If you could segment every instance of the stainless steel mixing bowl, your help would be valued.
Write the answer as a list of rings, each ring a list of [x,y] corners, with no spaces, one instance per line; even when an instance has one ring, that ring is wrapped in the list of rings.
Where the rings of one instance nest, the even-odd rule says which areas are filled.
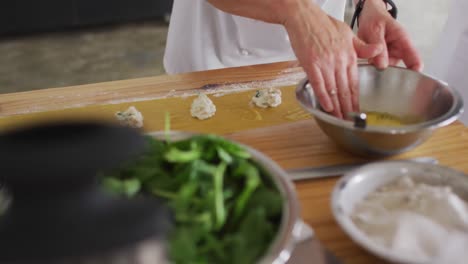
[[[303,241],[313,236],[313,231],[300,217],[300,210],[299,203],[293,183],[284,170],[268,157],[262,153],[246,145],[235,142],[235,143],[243,146],[251,155],[253,160],[259,164],[264,170],[268,172],[277,188],[284,199],[282,220],[276,238],[272,241],[268,250],[257,263],[262,264],[282,264],[287,263],[296,246]],[[174,131],[169,133],[171,141],[185,140],[195,134],[184,132],[178,132]],[[147,134],[158,139],[166,139],[166,132],[154,132]]]
[[[297,99],[302,106],[313,115],[321,129],[336,143],[344,149],[354,154],[366,156],[387,156],[397,154],[412,149],[429,138],[435,129],[445,126],[455,121],[463,111],[463,101],[458,92],[445,83],[427,75],[400,67],[390,67],[384,70],[378,70],[373,65],[364,64],[359,66],[360,111],[386,113],[404,119],[410,118],[419,122],[394,127],[386,126],[368,126],[364,128],[356,127],[354,122],[337,118],[323,111],[307,79],[303,80],[297,87],[296,94]]]

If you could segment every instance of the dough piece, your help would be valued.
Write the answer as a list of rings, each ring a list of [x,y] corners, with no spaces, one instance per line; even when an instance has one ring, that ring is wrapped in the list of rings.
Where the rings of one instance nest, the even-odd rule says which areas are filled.
[[[199,119],[202,120],[210,118],[214,115],[216,111],[216,107],[213,103],[205,94],[201,93],[200,93],[198,97],[194,99],[194,100],[191,106],[191,116]]]
[[[141,113],[133,106],[130,106],[127,110],[123,112],[119,111],[115,115],[117,119],[120,123],[122,125],[131,127],[135,128],[139,128],[143,127],[143,117]]]
[[[252,102],[257,106],[263,108],[272,107],[276,107],[280,105],[282,101],[281,92],[281,90],[276,88],[270,88],[262,90],[258,90],[254,96],[252,98]]]

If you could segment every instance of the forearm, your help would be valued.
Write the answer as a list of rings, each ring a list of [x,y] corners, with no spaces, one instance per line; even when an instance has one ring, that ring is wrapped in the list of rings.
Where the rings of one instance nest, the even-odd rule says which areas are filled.
[[[260,20],[265,22],[285,25],[294,15],[302,10],[317,9],[321,9],[309,0],[206,0],[211,4],[217,8],[225,12],[244,17]]]

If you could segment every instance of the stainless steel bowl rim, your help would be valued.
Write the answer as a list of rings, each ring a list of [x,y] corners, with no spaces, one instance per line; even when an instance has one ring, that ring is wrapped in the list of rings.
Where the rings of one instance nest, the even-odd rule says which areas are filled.
[[[280,228],[277,235],[264,256],[259,261],[259,263],[272,264],[283,264],[287,262],[291,255],[297,243],[301,242],[303,233],[301,234],[305,224],[300,218],[300,208],[296,192],[293,184],[285,171],[269,158],[260,152],[244,144],[228,139],[226,139],[242,146],[251,154],[253,159],[261,165],[265,170],[269,172],[278,189],[284,197],[283,212]],[[172,140],[182,140],[200,133],[194,133],[178,131],[172,131],[168,133]],[[148,133],[146,134],[156,138],[165,139],[167,132],[160,131]]]
[[[448,125],[457,120],[459,116],[463,113],[463,100],[458,91],[450,87],[444,82],[424,73],[419,73],[424,76],[433,79],[443,85],[453,96],[454,102],[450,109],[443,115],[437,118],[420,123],[398,127],[368,126],[365,128],[361,128],[355,127],[352,121],[345,120],[338,118],[319,109],[306,106],[301,100],[298,100],[302,107],[306,109],[314,115],[314,117],[320,119],[337,126],[355,131],[364,131],[388,134],[402,134],[420,131],[424,129],[432,130],[441,127]],[[306,77],[297,85],[297,90],[306,89],[306,85],[309,84],[308,78]],[[406,68],[395,66],[388,66],[391,68],[397,68],[406,71],[412,71]],[[360,64],[359,67],[374,67],[373,65],[367,64]]]

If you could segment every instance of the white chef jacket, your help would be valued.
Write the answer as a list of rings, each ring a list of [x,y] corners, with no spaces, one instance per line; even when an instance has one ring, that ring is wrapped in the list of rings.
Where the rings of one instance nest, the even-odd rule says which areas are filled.
[[[164,65],[167,73],[172,74],[221,68],[241,66],[291,60],[296,60],[295,55],[291,47],[287,33],[282,25],[271,24],[260,21],[229,14],[218,9],[205,0],[174,0],[164,58]],[[329,15],[343,21],[346,0],[315,0]]]
[[[448,83],[452,87],[456,89],[462,95],[466,110],[468,103],[468,17],[466,13],[468,10],[468,0],[453,0],[450,7],[449,16],[441,35],[432,58],[425,71],[429,74]],[[468,111],[465,110],[460,119],[468,127]]]

